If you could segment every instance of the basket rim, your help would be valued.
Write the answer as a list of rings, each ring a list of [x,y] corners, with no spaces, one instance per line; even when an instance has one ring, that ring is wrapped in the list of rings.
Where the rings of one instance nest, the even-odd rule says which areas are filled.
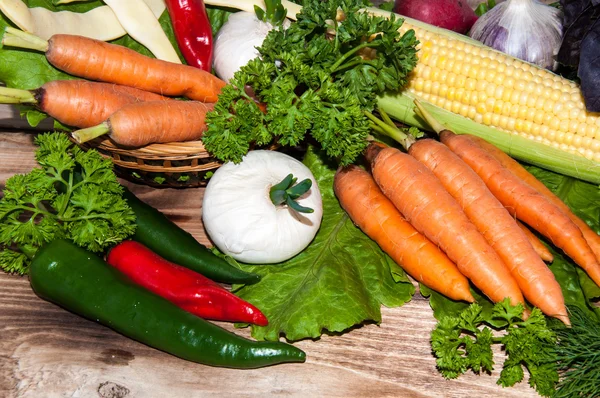
[[[156,143],[138,148],[125,148],[116,146],[110,139],[103,139],[99,141],[91,143],[91,146],[122,155],[134,157],[140,157],[157,156],[161,158],[183,156],[187,157],[191,156],[199,158],[205,158],[212,157],[206,150],[201,140],[192,141],[165,143]]]

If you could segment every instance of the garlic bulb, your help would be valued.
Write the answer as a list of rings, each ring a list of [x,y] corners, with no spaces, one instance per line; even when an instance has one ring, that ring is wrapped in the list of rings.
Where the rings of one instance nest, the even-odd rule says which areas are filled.
[[[259,56],[257,48],[261,46],[266,36],[275,27],[269,22],[264,22],[258,19],[255,13],[241,11],[230,15],[227,22],[222,26],[215,38],[214,43],[214,60],[213,64],[216,74],[223,80],[227,82],[233,77],[234,73],[251,60]],[[282,27],[287,28],[290,24],[290,20],[285,20]]]
[[[202,208],[203,224],[210,238],[221,251],[242,262],[258,264],[266,264],[284,261],[298,254],[312,241],[318,230],[322,219],[322,203],[319,189],[313,175],[307,167],[297,160],[280,152],[264,150],[255,150],[249,152],[239,164],[229,162],[220,167],[211,178],[205,190]],[[300,212],[288,205],[275,205],[272,199],[284,191],[274,194],[272,188],[291,174],[300,181],[310,179],[298,184],[308,186],[309,190],[296,199],[297,209],[310,208],[313,212]]]
[[[555,8],[541,3],[537,0],[509,0],[497,5],[478,19],[471,29],[470,36],[486,45],[515,57],[553,71],[557,66],[556,57],[562,41],[562,30],[561,11]]]

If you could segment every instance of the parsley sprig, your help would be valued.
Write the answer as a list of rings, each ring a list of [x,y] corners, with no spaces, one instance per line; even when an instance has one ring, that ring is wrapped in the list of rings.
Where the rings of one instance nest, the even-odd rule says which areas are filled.
[[[524,379],[524,366],[530,374],[529,383],[541,395],[548,396],[552,394],[559,379],[556,361],[555,347],[557,340],[556,333],[548,325],[545,317],[538,308],[534,308],[527,319],[523,319],[523,305],[511,306],[507,299],[496,304],[490,314],[484,313],[480,305],[474,303],[456,317],[443,317],[431,334],[431,343],[438,368],[445,378],[455,378],[471,369],[476,373],[492,371],[494,363],[493,359],[492,344],[498,344],[508,354],[497,383],[505,387],[514,385]],[[506,325],[495,333],[487,325],[503,323]]]
[[[208,130],[202,140],[208,151],[221,160],[239,162],[253,145],[266,145],[276,140],[282,146],[296,146],[309,134],[318,142],[329,156],[335,158],[342,164],[352,163],[366,147],[370,124],[364,112],[373,110],[377,96],[387,91],[397,91],[406,84],[407,76],[417,63],[416,47],[418,43],[412,29],[402,35],[397,31],[403,23],[403,19],[376,17],[357,11],[366,4],[356,0],[308,0],[289,28],[271,30],[259,50],[260,56],[241,69],[222,91],[213,111],[207,115]],[[255,99],[266,105],[266,111],[261,110]]]
[[[123,189],[113,172],[111,160],[103,158],[96,150],[84,151],[70,142],[66,135],[59,133],[49,133],[37,136],[35,142],[39,147],[36,151],[36,159],[41,166],[24,175],[16,175],[8,179],[0,203],[0,268],[9,273],[25,273],[31,260],[41,245],[54,239],[66,238],[93,252],[101,252],[135,232],[135,215],[122,197]]]

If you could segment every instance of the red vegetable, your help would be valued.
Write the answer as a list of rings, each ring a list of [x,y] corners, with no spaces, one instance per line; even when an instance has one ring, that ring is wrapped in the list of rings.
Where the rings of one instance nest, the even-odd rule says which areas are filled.
[[[412,18],[443,28],[452,30],[459,33],[466,33],[477,20],[477,16],[473,10],[465,0],[395,0],[394,12]]]
[[[173,27],[177,43],[188,65],[210,72],[212,67],[213,45],[213,40],[211,26],[203,0],[166,0],[165,2]]]
[[[133,241],[124,241],[113,248],[109,253],[107,262],[125,274],[135,283],[172,302],[181,308],[202,318],[214,320],[249,323],[264,326],[268,324],[268,320],[259,309],[236,296],[217,283],[191,270],[168,261],[158,255],[140,243]]]

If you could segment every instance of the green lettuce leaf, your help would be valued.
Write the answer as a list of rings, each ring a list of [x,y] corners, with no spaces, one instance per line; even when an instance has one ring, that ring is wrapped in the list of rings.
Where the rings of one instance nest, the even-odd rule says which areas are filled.
[[[233,12],[237,12],[237,10],[211,6],[207,5],[206,8],[208,17],[211,23],[213,38],[217,35],[218,32],[221,28],[227,21],[229,17]]]
[[[600,187],[577,179],[532,166],[526,168],[558,196],[581,218],[596,232],[600,232]],[[600,297],[600,289],[587,275],[584,271],[558,249],[542,238],[554,256],[554,261],[548,266],[561,286],[565,300],[566,306],[577,306],[589,315],[593,311],[600,312],[591,305],[591,301]],[[421,290],[424,295],[428,296],[436,319],[440,319],[445,316],[456,316],[467,307],[466,303],[455,302],[422,286]],[[483,312],[487,314],[493,306],[491,302],[479,292],[475,291],[474,295],[477,301],[483,308]],[[500,327],[504,325],[493,325]]]
[[[276,265],[243,266],[246,270],[260,274],[262,278],[259,283],[242,287],[235,293],[260,308],[270,321],[267,327],[252,326],[252,336],[258,340],[276,340],[282,335],[292,341],[308,338],[317,338],[326,330],[330,332],[343,332],[356,325],[369,321],[379,323],[381,319],[381,305],[392,307],[400,306],[411,299],[415,289],[401,268],[392,261],[376,244],[354,225],[339,204],[333,190],[334,167],[323,162],[324,157],[310,149],[303,162],[310,168],[316,179],[322,194],[324,211],[321,227],[314,240],[305,251],[287,261]]]

